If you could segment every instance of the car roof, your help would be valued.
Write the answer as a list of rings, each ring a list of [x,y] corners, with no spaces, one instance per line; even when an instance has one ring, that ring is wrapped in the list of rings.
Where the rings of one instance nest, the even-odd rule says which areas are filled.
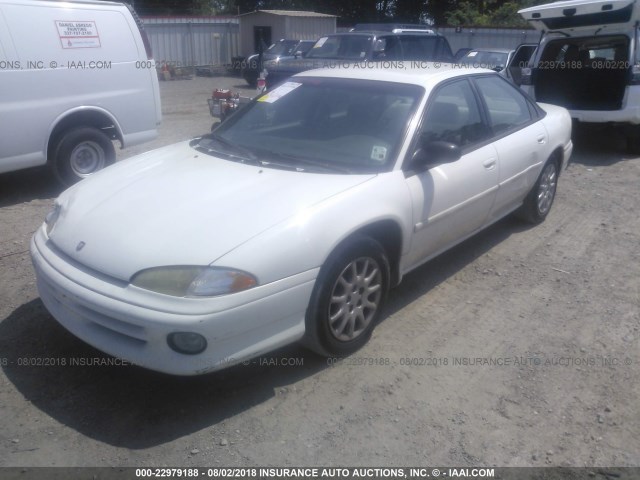
[[[514,51],[513,49],[497,48],[473,48],[467,53],[474,52],[484,52],[503,53],[508,53]]]
[[[448,63],[430,62],[407,62],[370,62],[364,63],[338,64],[336,68],[325,68],[309,70],[297,74],[292,78],[301,77],[315,77],[372,80],[419,85],[428,89],[440,82],[447,79],[466,76],[479,73],[499,75],[492,70],[479,68],[468,68]],[[390,69],[388,65],[392,64]]]
[[[373,30],[357,30],[359,31],[347,32],[341,32],[325,35],[325,37],[346,36],[367,36],[371,35],[380,36],[420,36],[441,37],[443,36],[432,31],[422,30],[419,31],[401,32],[383,31]]]

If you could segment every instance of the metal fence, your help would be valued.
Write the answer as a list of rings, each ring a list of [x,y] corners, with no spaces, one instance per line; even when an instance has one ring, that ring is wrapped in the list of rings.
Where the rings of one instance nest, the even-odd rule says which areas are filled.
[[[230,64],[239,51],[239,27],[238,20],[234,17],[142,17],[144,27],[151,44],[154,57],[157,63],[165,62],[175,67],[218,66]]]
[[[166,62],[175,66],[221,66],[231,64],[233,57],[240,55],[240,44],[239,23],[236,17],[203,16],[205,17],[143,17],[144,26],[151,43],[155,60],[159,63]],[[460,48],[467,47],[477,48],[481,47],[514,48],[522,43],[539,43],[539,34],[536,30],[503,28],[469,28],[443,27],[435,30],[447,38],[454,53]],[[341,28],[337,31],[349,30]]]

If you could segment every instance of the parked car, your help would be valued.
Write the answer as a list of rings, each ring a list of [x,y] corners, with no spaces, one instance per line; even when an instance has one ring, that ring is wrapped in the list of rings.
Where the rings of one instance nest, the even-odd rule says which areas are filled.
[[[468,66],[473,66],[479,68],[487,68],[499,72],[505,69],[508,63],[509,57],[512,56],[515,50],[509,49],[487,48],[476,48],[469,51],[457,61],[458,64]]]
[[[391,32],[398,33],[402,31],[427,31],[434,34],[434,31],[426,25],[422,24],[389,23],[388,23],[361,23],[355,25],[349,32],[360,31],[365,31],[370,32],[374,31],[383,32]]]
[[[71,184],[115,162],[115,151],[112,140],[119,141],[123,148],[151,140],[157,136],[161,118],[160,98],[155,63],[141,22],[130,7],[122,3],[89,0],[62,2],[27,0],[0,0],[0,169],[0,173],[48,164],[63,184]]]
[[[520,73],[522,64],[526,64],[538,46],[535,44],[522,44],[516,49],[486,48],[475,48],[470,50],[457,59],[456,63],[463,66],[479,68],[487,68],[495,71],[518,84],[520,84]],[[513,65],[517,68],[508,68]]]
[[[451,62],[453,57],[449,44],[444,36],[428,31],[424,31],[404,33],[360,31],[348,33],[341,33],[320,37],[304,59],[295,59],[283,60],[278,63],[272,62],[267,62],[265,70],[267,71],[266,86],[270,88],[296,73],[317,68],[339,68],[346,63],[359,62],[431,61],[444,62]]]
[[[455,52],[453,61],[457,63],[461,58],[465,56],[468,52],[472,50],[472,48],[470,47],[461,47]]]
[[[272,45],[264,51],[262,60],[263,62],[272,61],[277,64],[280,60],[291,58],[303,58],[315,43],[315,40],[297,40],[281,39]],[[243,77],[249,85],[255,88],[260,74],[259,54],[255,54],[247,58],[242,73]]]
[[[536,104],[517,87],[494,72],[431,65],[426,68],[366,69],[357,66],[304,72],[238,110],[210,134],[125,160],[64,191],[32,239],[31,250],[40,296],[47,309],[69,331],[99,349],[142,366],[170,374],[189,375],[218,370],[298,341],[325,355],[347,355],[368,341],[390,288],[399,284],[405,274],[514,211],[532,224],[543,221],[551,210],[559,176],[572,154],[571,119],[563,107]]]
[[[603,0],[572,0],[552,3],[524,9],[519,12],[531,25],[543,32],[539,48],[529,68],[524,69],[522,87],[539,101],[562,105],[570,111],[572,118],[579,122],[620,126],[627,137],[629,151],[640,155],[640,62],[637,55],[638,47],[638,23],[640,19],[640,7],[632,0],[607,1]]]

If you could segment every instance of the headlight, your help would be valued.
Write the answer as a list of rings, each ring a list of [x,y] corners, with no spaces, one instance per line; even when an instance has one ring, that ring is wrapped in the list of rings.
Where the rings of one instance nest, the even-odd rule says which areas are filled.
[[[45,218],[46,229],[47,237],[51,233],[59,217],[61,209],[61,205],[55,202],[53,209],[47,214]]]
[[[141,288],[168,295],[183,297],[215,296],[234,293],[249,289],[257,285],[257,279],[252,275],[246,272],[227,268],[188,266],[174,266],[153,268],[141,271],[134,275],[131,280],[131,284]]]

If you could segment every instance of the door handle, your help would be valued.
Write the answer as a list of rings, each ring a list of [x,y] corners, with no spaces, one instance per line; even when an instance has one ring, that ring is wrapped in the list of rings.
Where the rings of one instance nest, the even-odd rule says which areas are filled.
[[[546,141],[546,137],[543,135],[541,135],[537,137],[537,142],[540,144],[544,144]]]
[[[496,166],[496,158],[492,158],[485,160],[483,163],[484,168],[488,170],[493,170]]]

